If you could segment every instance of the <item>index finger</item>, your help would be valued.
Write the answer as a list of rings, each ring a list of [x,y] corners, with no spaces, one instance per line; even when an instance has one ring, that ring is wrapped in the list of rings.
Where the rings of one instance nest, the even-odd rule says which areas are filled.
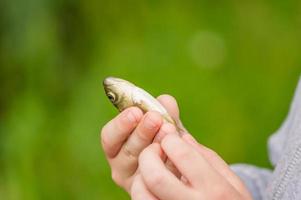
[[[168,170],[162,160],[163,153],[159,144],[155,143],[145,149],[141,154],[139,158],[139,168],[144,182],[151,193],[152,193],[160,199],[171,199],[176,200],[189,199],[188,194],[192,194],[194,190],[192,190],[182,183],[173,173]],[[174,191],[182,191],[178,193]]]
[[[201,189],[205,185],[210,185],[219,181],[220,183],[221,177],[210,164],[206,161],[204,157],[193,148],[185,142],[178,136],[174,134],[168,134],[163,139],[161,143],[163,149],[166,154],[170,160],[174,163],[177,168],[188,181],[194,186]]]
[[[109,158],[111,158],[115,156],[119,151],[122,145],[131,133],[135,128],[141,119],[143,115],[142,111],[138,108],[136,107],[132,107],[125,110],[118,115],[113,119],[106,124],[102,129],[101,134],[101,142],[105,152]]]
[[[185,133],[189,133],[183,125],[180,119],[180,113],[178,104],[176,99],[172,96],[167,94],[164,94],[157,97],[157,99],[165,108],[170,115],[175,121],[176,122],[176,126],[181,130],[179,134]]]

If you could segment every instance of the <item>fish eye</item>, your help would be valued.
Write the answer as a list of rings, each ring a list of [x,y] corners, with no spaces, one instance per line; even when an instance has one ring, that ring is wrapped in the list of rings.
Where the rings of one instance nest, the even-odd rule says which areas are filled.
[[[114,93],[110,92],[107,94],[108,97],[111,102],[115,102],[116,101],[116,97]]]

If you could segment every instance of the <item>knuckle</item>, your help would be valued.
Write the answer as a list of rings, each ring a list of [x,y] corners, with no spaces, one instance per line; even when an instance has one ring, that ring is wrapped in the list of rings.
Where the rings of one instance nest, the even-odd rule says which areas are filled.
[[[137,159],[139,155],[130,148],[129,145],[125,144],[123,147],[123,151],[126,157],[127,157],[132,160],[136,160]]]

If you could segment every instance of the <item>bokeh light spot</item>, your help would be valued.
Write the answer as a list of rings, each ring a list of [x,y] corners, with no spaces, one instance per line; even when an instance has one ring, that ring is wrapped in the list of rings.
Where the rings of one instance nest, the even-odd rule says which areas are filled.
[[[189,55],[190,55],[193,62],[199,66],[205,68],[213,68],[218,67],[222,65],[225,59],[226,55],[226,49],[224,39],[218,34],[214,32],[208,31],[201,31],[197,33],[196,33],[191,39],[189,43]]]

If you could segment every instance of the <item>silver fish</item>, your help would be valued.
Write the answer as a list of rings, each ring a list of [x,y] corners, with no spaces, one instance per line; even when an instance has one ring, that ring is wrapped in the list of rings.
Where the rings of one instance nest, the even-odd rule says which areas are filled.
[[[106,77],[103,82],[104,89],[107,96],[112,103],[120,112],[129,107],[134,106],[138,107],[145,113],[148,111],[155,111],[159,112],[162,116],[164,121],[170,123],[174,124],[179,131],[183,130],[178,127],[175,121],[168,113],[164,107],[160,104],[158,100],[151,95],[149,93],[130,82],[119,78],[111,77]]]

